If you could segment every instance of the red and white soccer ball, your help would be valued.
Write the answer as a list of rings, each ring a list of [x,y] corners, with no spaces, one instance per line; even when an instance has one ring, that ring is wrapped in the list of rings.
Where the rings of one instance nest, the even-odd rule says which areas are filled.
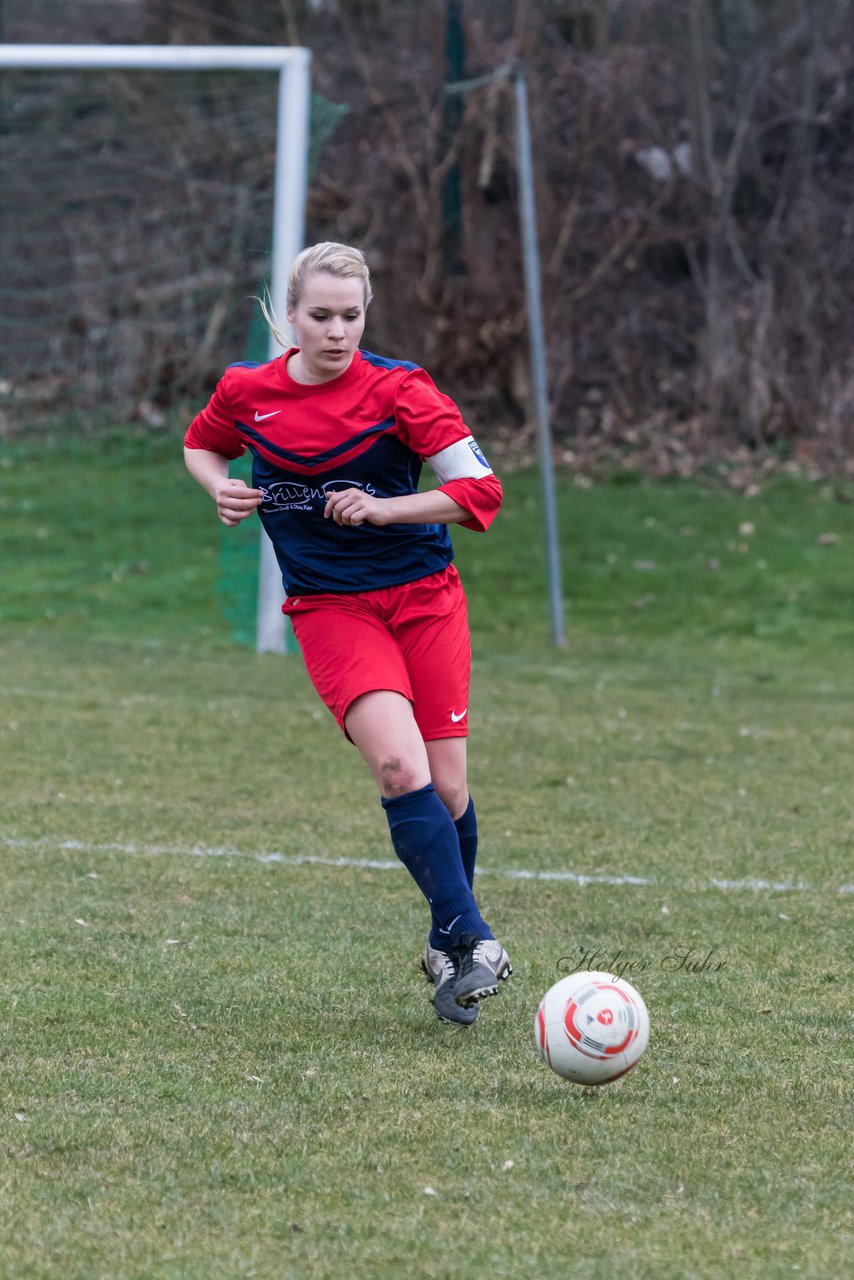
[[[555,1073],[572,1082],[590,1086],[601,1085],[617,1079],[637,1064],[647,1046],[649,1035],[649,1015],[643,1000],[635,988],[622,978],[605,972],[586,971],[571,974],[553,985],[540,1002],[535,1022],[536,1043],[542,1058]]]

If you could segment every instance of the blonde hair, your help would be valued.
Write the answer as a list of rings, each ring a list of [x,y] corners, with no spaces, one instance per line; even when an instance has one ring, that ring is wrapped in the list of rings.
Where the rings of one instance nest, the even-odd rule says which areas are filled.
[[[364,292],[364,306],[366,310],[372,298],[370,274],[365,255],[358,248],[335,242],[323,242],[303,249],[294,260],[289,273],[287,291],[287,306],[292,309],[297,306],[307,279],[313,273],[322,272],[341,278],[361,278]],[[279,345],[287,349],[291,344],[272,307],[268,291],[266,296],[258,299],[262,312],[270,330]]]

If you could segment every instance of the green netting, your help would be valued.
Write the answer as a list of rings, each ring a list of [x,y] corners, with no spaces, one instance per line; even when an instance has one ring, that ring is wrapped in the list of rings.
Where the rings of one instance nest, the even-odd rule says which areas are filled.
[[[115,72],[14,70],[0,76],[0,433],[12,438],[46,438],[57,430],[93,438],[124,424],[161,429],[172,412],[177,418],[204,399],[218,371],[244,339],[252,291],[266,267],[272,221],[278,78],[262,72]]]
[[[224,611],[236,643],[254,646],[256,634],[259,550],[259,528],[256,520],[246,520],[234,529],[222,528],[219,587]],[[309,173],[313,172],[324,146],[347,111],[347,105],[332,103],[316,92],[312,97],[309,148]],[[243,359],[262,362],[268,358],[269,334],[259,307],[255,307],[250,320]],[[251,458],[248,454],[231,465],[231,474],[251,483]],[[286,626],[285,643],[287,652],[296,652],[296,646],[290,626]],[[266,278],[259,281],[257,293],[261,296],[270,283]]]

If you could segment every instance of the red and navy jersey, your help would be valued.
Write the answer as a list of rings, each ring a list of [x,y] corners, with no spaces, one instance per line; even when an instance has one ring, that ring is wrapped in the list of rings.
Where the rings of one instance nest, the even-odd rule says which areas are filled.
[[[451,399],[439,392],[427,373],[414,364],[358,350],[346,372],[322,384],[300,384],[289,376],[286,365],[294,350],[263,364],[243,363],[228,366],[206,408],[192,422],[185,436],[186,447],[208,450],[234,460],[248,448],[253,455],[252,484],[264,494],[258,513],[276,551],[286,593],[291,596],[323,592],[360,592],[414,581],[447,567],[454,555],[445,524],[413,524],[341,526],[323,516],[327,492],[356,486],[383,499],[417,492],[423,460],[431,464],[443,490],[471,515],[464,527],[485,531],[501,504],[501,487]]]

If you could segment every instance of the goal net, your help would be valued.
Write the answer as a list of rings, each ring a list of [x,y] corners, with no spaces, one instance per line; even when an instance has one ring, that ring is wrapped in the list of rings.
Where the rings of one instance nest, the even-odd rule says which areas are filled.
[[[7,451],[53,448],[127,453],[126,475],[113,468],[111,501],[115,509],[147,507],[132,524],[143,530],[147,520],[176,519],[178,513],[158,511],[156,495],[133,486],[140,458],[180,459],[180,436],[230,361],[268,358],[267,338],[253,299],[267,286],[281,314],[287,267],[303,241],[306,170],[337,122],[341,109],[314,97],[309,130],[307,54],[303,49],[125,49],[134,64],[123,66],[120,46],[89,50],[91,57],[111,58],[113,65],[86,65],[86,47],[76,46],[46,48],[43,63],[37,46],[0,46],[0,439]],[[225,609],[241,640],[255,641],[259,525],[254,520],[228,538],[221,579]],[[109,547],[92,548],[92,566],[110,561]],[[122,559],[133,559],[133,548],[122,546]],[[12,65],[28,51],[30,65]]]

